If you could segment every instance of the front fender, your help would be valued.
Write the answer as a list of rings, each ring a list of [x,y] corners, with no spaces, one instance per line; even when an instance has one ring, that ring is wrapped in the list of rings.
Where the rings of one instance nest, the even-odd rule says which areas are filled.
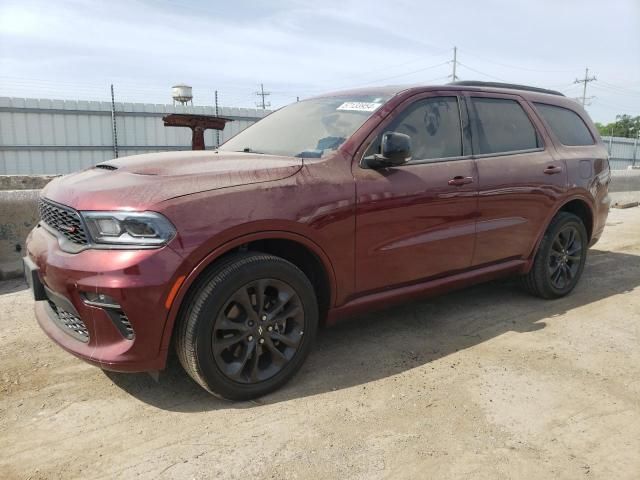
[[[321,261],[328,275],[330,286],[330,306],[337,296],[336,288],[336,274],[329,257],[321,247],[307,236],[290,230],[275,230],[271,229],[234,236],[228,232],[223,236],[232,238],[214,248],[204,256],[196,254],[197,260],[186,259],[184,268],[179,268],[173,280],[173,285],[177,285],[177,290],[170,306],[163,330],[161,346],[161,351],[168,351],[175,323],[180,311],[182,304],[188,293],[190,288],[202,272],[225,254],[245,244],[259,240],[272,239],[290,240],[302,244],[317,256]],[[274,226],[274,222],[269,222],[269,226]]]

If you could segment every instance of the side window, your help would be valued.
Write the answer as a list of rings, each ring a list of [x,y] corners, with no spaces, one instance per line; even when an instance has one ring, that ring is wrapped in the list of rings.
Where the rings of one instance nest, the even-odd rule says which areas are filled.
[[[412,160],[426,160],[462,156],[462,143],[460,114],[457,97],[434,97],[415,102],[402,112],[386,127],[384,131],[396,131],[410,136],[412,143]],[[366,151],[365,156],[380,152],[380,134]]]
[[[471,102],[475,111],[476,118],[475,122],[476,138],[474,139],[475,153],[480,154],[502,153],[525,150],[535,149],[541,146],[536,130],[521,105],[516,100],[494,98],[472,97]]]
[[[539,103],[534,103],[534,105],[561,143],[568,146],[575,146],[594,145],[594,140],[589,130],[580,116],[569,109],[552,105]]]

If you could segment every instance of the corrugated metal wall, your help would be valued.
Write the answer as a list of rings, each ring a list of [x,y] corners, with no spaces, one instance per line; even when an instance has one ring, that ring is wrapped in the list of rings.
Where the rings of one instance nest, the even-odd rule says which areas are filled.
[[[52,100],[0,97],[0,175],[13,174],[60,174],[79,170],[114,157],[112,133],[111,106],[110,102]],[[214,106],[177,106],[160,104],[116,103],[116,117],[119,156],[170,150],[189,150],[191,146],[191,132],[188,128],[164,127],[161,117],[169,113],[189,113],[215,115]],[[624,169],[633,164],[640,165],[640,147],[637,140],[617,137],[605,137],[603,141],[609,150],[612,169]],[[221,107],[218,115],[234,119],[220,134],[220,142],[224,141],[270,112],[264,110]],[[208,130],[205,134],[205,143],[209,149],[216,145],[216,131]]]
[[[617,137],[611,137],[605,136],[601,138],[606,145],[609,152],[611,168],[615,170],[627,169],[630,165],[640,165],[640,142],[636,139]]]
[[[72,101],[0,97],[0,174],[52,174],[67,173],[85,168],[114,157],[112,133],[111,106],[110,102]],[[162,116],[169,113],[189,113],[215,115],[215,109],[211,106],[188,107],[156,104],[116,103],[116,121],[118,136],[118,152],[120,157],[142,153],[172,150],[189,150],[191,146],[191,129],[163,126]],[[220,134],[221,143],[268,113],[264,110],[221,107],[218,115],[234,119]],[[205,143],[208,148],[216,145],[216,130],[208,130],[205,134]]]

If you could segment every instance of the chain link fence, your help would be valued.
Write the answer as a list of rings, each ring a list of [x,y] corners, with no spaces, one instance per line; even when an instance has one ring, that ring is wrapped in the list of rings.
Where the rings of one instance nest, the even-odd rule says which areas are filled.
[[[640,166],[640,147],[638,138],[633,139],[631,138],[615,137],[603,136],[602,139],[608,150],[610,158],[610,165],[612,170],[625,170],[632,166]]]

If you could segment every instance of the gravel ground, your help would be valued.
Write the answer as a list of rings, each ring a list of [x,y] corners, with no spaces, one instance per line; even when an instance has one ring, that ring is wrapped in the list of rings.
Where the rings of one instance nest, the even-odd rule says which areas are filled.
[[[283,389],[257,402],[229,403],[210,397],[185,376],[174,361],[157,383],[148,376],[105,373],[70,356],[49,341],[36,325],[29,292],[17,281],[0,283],[0,477],[9,479],[134,478],[154,479],[263,478],[277,479],[340,478],[490,478],[640,478],[640,208],[612,211],[602,241],[591,250],[583,280],[571,296],[557,301],[544,301],[524,295],[511,281],[496,282],[361,317],[320,333],[316,348],[298,376]]]

